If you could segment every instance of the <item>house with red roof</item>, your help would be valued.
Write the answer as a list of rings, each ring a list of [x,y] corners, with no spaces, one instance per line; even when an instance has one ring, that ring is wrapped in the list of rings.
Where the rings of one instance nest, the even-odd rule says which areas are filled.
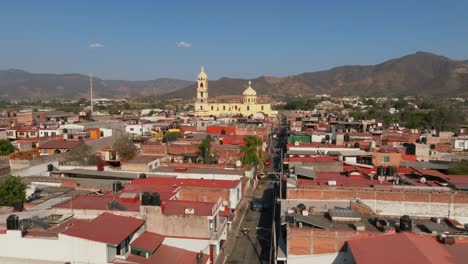
[[[34,218],[37,224],[25,225],[22,230],[10,227],[6,229],[4,225],[0,226],[0,247],[2,248],[0,258],[7,257],[19,260],[23,259],[43,261],[45,262],[96,263],[102,264],[109,263],[117,259],[125,259],[130,252],[130,243],[144,231],[144,220],[136,217],[123,216],[109,213],[103,213],[98,216],[91,219],[77,219],[67,215],[49,214],[48,216],[39,218],[38,215]],[[23,215],[21,219],[27,219]]]
[[[77,147],[84,142],[80,141],[77,141],[79,140],[73,141],[69,140],[57,139],[53,139],[55,140],[50,140],[44,143],[39,145],[38,148],[40,152],[41,155],[51,155],[58,154],[70,151],[72,149]]]
[[[198,240],[199,250],[209,250],[211,262],[214,262],[220,253],[222,241],[226,240],[228,231],[228,221],[226,217],[220,216],[221,202],[220,198],[216,203],[210,202],[187,201],[177,200],[169,200],[164,202],[159,206],[141,206],[142,217],[146,218],[146,226],[148,231],[180,239],[177,243],[181,245],[187,243],[187,239],[194,239]]]
[[[467,252],[468,248],[468,243],[457,243],[454,245],[448,245],[440,243],[433,237],[408,233],[395,233],[393,234],[359,238],[348,241],[348,247],[350,255],[355,263],[360,264],[383,263],[381,264],[399,263],[430,264],[449,263],[458,264],[466,263]]]

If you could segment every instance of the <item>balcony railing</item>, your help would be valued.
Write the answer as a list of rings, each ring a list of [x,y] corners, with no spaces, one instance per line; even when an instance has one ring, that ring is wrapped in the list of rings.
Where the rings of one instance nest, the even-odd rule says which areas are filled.
[[[210,241],[214,242],[216,241],[220,241],[222,235],[226,229],[227,227],[227,218],[225,217],[219,217],[219,221],[217,227],[214,231],[211,232],[210,237]]]

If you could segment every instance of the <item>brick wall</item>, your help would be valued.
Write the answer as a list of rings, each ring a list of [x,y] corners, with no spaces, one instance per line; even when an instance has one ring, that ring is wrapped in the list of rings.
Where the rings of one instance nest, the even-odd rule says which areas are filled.
[[[288,230],[287,244],[288,248],[288,255],[303,255],[322,254],[333,253],[345,250],[345,242],[354,238],[379,235],[378,233],[365,231],[338,231],[328,230],[306,229],[293,228],[289,227]]]
[[[446,217],[450,212],[450,217],[463,222],[468,222],[468,193],[457,191],[433,191],[411,190],[394,190],[372,189],[337,189],[312,188],[310,189],[289,189],[287,194],[288,199],[306,200],[339,201],[351,201],[359,198],[363,203],[371,208],[375,213],[385,215],[402,215],[406,214],[414,216],[429,217],[435,216],[442,217]]]
[[[183,186],[179,192],[179,200],[199,201],[202,202],[217,202],[220,197],[224,201],[229,201],[229,189],[202,188],[190,187]]]

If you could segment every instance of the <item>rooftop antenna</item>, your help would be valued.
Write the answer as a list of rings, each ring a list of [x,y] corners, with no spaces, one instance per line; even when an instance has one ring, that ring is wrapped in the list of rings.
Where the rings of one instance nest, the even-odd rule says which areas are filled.
[[[90,93],[91,109],[91,114],[93,114],[93,87],[92,76],[92,72],[90,72]]]

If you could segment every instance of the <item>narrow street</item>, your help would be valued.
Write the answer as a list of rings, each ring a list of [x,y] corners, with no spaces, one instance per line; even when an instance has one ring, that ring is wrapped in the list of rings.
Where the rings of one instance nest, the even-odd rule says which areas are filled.
[[[224,248],[216,263],[221,264],[227,263],[232,264],[259,264],[270,263],[270,259],[272,240],[272,224],[275,202],[275,198],[279,195],[274,193],[278,191],[277,184],[275,189],[275,182],[277,183],[278,175],[273,174],[280,171],[281,163],[281,153],[280,149],[283,148],[283,137],[279,136],[269,141],[272,145],[269,149],[269,154],[272,164],[265,167],[264,172],[268,175],[267,179],[258,181],[257,187],[251,196],[246,198],[239,213],[239,218],[235,221],[242,221],[234,224]],[[255,198],[261,198],[263,203],[263,209],[258,211],[250,209],[250,201]]]

